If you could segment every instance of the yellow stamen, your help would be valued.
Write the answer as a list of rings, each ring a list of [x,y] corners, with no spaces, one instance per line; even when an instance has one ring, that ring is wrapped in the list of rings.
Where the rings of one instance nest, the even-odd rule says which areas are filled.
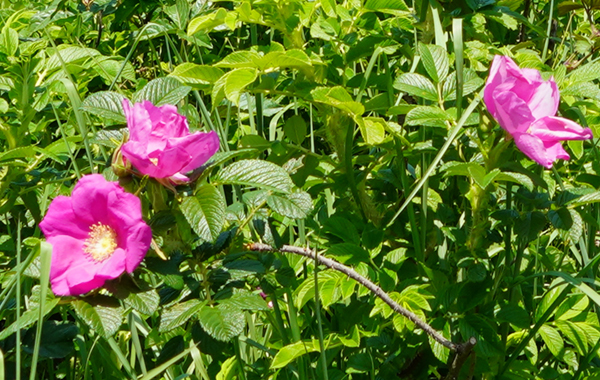
[[[152,163],[156,166],[158,166],[158,158],[149,158],[150,162]]]
[[[99,222],[90,227],[89,237],[85,241],[84,246],[84,250],[95,262],[102,262],[111,257],[117,247],[117,236],[115,231],[110,227]]]

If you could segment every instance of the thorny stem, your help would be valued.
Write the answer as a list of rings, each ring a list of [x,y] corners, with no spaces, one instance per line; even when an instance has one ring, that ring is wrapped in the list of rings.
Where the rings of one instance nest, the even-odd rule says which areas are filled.
[[[284,245],[279,248],[275,248],[267,244],[259,243],[250,243],[245,247],[252,251],[276,251],[301,255],[316,261],[330,268],[345,274],[365,287],[391,307],[394,311],[410,320],[434,339],[445,347],[457,353],[457,356],[453,362],[452,366],[463,363],[477,341],[474,337],[470,338],[467,342],[461,344],[457,344],[447,339],[422,320],[416,315],[395,302],[392,298],[379,287],[368,279],[359,274],[351,268],[331,259],[318,255],[311,249],[288,245]]]

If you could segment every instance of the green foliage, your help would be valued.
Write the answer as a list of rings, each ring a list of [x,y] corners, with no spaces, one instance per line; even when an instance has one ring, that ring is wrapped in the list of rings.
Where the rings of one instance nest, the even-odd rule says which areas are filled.
[[[347,265],[455,344],[475,336],[477,344],[458,373],[458,378],[595,378],[599,376],[598,231],[600,227],[600,166],[595,142],[568,142],[571,160],[557,162],[553,171],[543,169],[520,153],[480,102],[490,62],[495,54],[510,55],[520,66],[540,70],[544,78],[554,77],[562,93],[558,114],[600,133],[600,83],[598,2],[585,0],[552,2],[467,0],[441,1],[366,0],[362,2],[310,1],[210,2],[190,0],[140,1],[60,1],[2,2],[0,21],[0,379],[32,378],[99,379],[338,379],[445,378],[452,366],[453,353],[350,277],[292,253],[252,251],[251,243],[307,247]],[[79,177],[98,172],[140,197],[144,218],[153,230],[153,245],[139,268],[82,297],[55,297],[49,287],[50,249],[37,227],[55,197],[69,194]],[[192,131],[216,131],[221,151],[189,175],[192,181],[169,189],[154,179],[135,176],[117,154],[128,135],[122,100],[176,105]]]

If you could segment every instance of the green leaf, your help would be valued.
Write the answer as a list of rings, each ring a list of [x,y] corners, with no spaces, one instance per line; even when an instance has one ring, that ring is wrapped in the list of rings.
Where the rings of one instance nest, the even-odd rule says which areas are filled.
[[[319,15],[315,21],[311,23],[310,28],[310,34],[313,39],[321,39],[326,41],[330,41],[336,38],[338,32],[332,24],[336,24],[337,20],[334,18],[325,19],[322,15]],[[338,28],[339,30],[339,23]]]
[[[467,315],[459,321],[459,329],[464,340],[474,337],[477,339],[477,344],[475,347],[475,351],[480,355],[487,357],[496,357],[503,352],[501,348],[500,341],[497,334],[497,326],[492,325],[491,321],[480,315]]]
[[[1,98],[0,99],[0,114],[5,114],[8,112],[9,106],[8,102],[5,99]]]
[[[566,208],[560,208],[557,210],[548,210],[548,218],[551,223],[557,228],[564,230],[568,230],[572,227],[573,223],[571,215]]]
[[[405,121],[407,125],[415,125],[437,127],[448,128],[447,122],[452,121],[452,116],[448,113],[438,107],[432,106],[417,106],[409,111]]]
[[[67,357],[74,349],[74,340],[79,333],[79,329],[75,324],[68,322],[63,323],[53,320],[43,321],[39,352],[39,357],[44,358],[58,359]],[[34,344],[34,330],[32,327],[26,334],[23,343],[25,344],[23,348],[25,352],[31,353],[35,352],[32,348]]]
[[[38,308],[33,308],[26,311],[20,316],[19,320],[12,323],[12,324],[0,331],[0,341],[4,340],[12,334],[22,329],[30,326],[37,322],[39,318],[39,312]],[[60,298],[56,298],[45,301],[47,302],[44,305],[43,316],[47,315],[60,301]]]
[[[581,66],[575,70],[570,73],[567,77],[569,81],[570,85],[585,82],[590,82],[600,78],[600,62],[591,62]]]
[[[600,100],[600,87],[597,85],[590,82],[583,82],[570,85],[560,91],[561,96],[573,96],[587,98],[591,98],[596,100]],[[568,140],[571,141],[581,141],[579,140]]]
[[[281,167],[273,163],[266,161],[254,159],[248,159],[235,162],[222,169],[216,176],[214,182],[220,184],[232,184],[243,185],[267,189],[287,194],[291,192],[293,183],[288,173]]]
[[[521,216],[521,218],[515,222],[515,229],[518,239],[521,244],[525,244],[530,242],[538,238],[540,233],[544,228],[547,221],[546,216],[542,213],[538,211],[534,211],[532,212],[528,212]]]
[[[400,91],[402,91],[414,96],[433,101],[438,101],[438,93],[433,83],[427,78],[419,74],[413,73],[406,73],[399,76],[394,82],[393,87]]]
[[[339,336],[340,342],[346,347],[350,347],[355,348],[360,347],[360,332],[359,328],[357,324],[355,324],[350,335],[345,337],[343,336]]]
[[[72,305],[79,317],[92,329],[98,334],[106,338],[112,337],[118,330],[122,323],[124,310],[119,305],[116,300],[106,296],[102,296],[98,295],[84,299],[73,301]]]
[[[150,81],[139,91],[134,94],[133,99],[135,103],[141,102],[143,100],[147,100],[151,102],[156,106],[162,106],[160,105],[170,104],[174,105],[186,97],[191,90],[191,87],[184,85],[176,79],[172,77],[162,77]]]
[[[1,52],[9,56],[14,56],[18,49],[19,45],[19,35],[17,31],[11,28],[5,26],[0,34],[0,52]]]
[[[352,97],[348,93],[345,88],[338,86],[333,87],[319,87],[311,91],[311,95],[314,101],[326,104],[344,111],[353,116],[361,116],[364,112],[364,106],[360,103],[353,101]]]
[[[520,173],[506,172],[502,172],[495,177],[495,181],[508,181],[516,183],[525,186],[529,191],[533,191],[534,184],[530,177],[524,174]]]
[[[346,373],[350,374],[355,373],[366,373],[372,370],[373,363],[373,359],[370,354],[364,353],[361,353],[350,356],[348,360],[347,365]]]
[[[587,310],[589,305],[589,298],[583,294],[571,294],[557,309],[555,313],[555,319],[569,320],[579,315]]]
[[[520,328],[526,329],[530,327],[531,320],[528,312],[519,306],[510,304],[500,306],[499,310],[497,311],[495,316],[498,322],[507,322],[512,324]]]
[[[216,67],[207,65],[200,65],[188,62],[186,62],[177,66],[169,76],[174,77],[186,84],[194,84],[207,85],[215,83],[220,78],[224,75],[224,71]]]
[[[210,184],[204,184],[197,188],[194,196],[184,198],[180,208],[183,214],[190,225],[199,236],[206,241],[212,241],[216,240],[221,232],[225,219],[225,214],[226,204],[222,194],[216,187]]]
[[[562,333],[569,339],[580,355],[585,355],[587,352],[588,341],[584,330],[574,323],[570,321],[564,320],[559,320],[554,323]]]
[[[163,310],[160,321],[159,332],[164,332],[172,330],[188,321],[194,315],[206,305],[206,301],[203,302],[197,299],[190,299],[192,300],[177,304],[167,309]]]
[[[72,46],[60,45],[46,62],[46,71],[52,71],[61,68],[63,63],[66,65],[78,63],[82,63],[93,57],[101,55],[97,50],[89,48],[85,48],[77,46]]]
[[[191,20],[188,26],[187,35],[192,36],[197,33],[204,30],[211,30],[218,26],[223,25],[228,12],[223,8],[219,8],[215,12],[197,17]]]
[[[405,15],[409,10],[406,4],[403,0],[367,0],[364,6],[364,9],[371,11],[387,13],[399,16]]]
[[[566,142],[573,152],[576,158],[579,159],[582,157],[584,153],[583,142],[582,140],[570,140]]]
[[[267,303],[259,294],[253,293],[246,291],[242,291],[232,295],[230,298],[223,299],[219,299],[218,301],[220,305],[224,305],[224,307],[231,308],[236,308],[242,310],[259,311],[263,311],[270,310]]]
[[[0,152],[0,162],[3,161],[13,160],[23,158],[32,158],[35,153],[33,146],[26,146],[24,147],[18,147],[4,152]]]
[[[267,197],[267,203],[272,210],[284,216],[294,219],[303,219],[312,211],[313,207],[312,200],[309,194],[303,191],[295,191],[287,195],[282,195],[272,194]]]
[[[232,53],[227,56],[222,60],[215,65],[216,67],[229,68],[252,68],[256,69],[260,67],[259,62],[262,57],[257,53],[253,51],[237,51]]]
[[[484,84],[484,80],[480,78],[477,74],[473,69],[465,68],[463,71],[463,96],[466,96],[477,90]],[[447,101],[456,100],[456,72],[452,72],[447,78],[444,82],[443,89],[442,88],[443,99]]]
[[[418,48],[421,55],[422,62],[427,72],[434,83],[438,83],[444,80],[448,74],[449,70],[449,62],[447,52],[442,47],[435,45],[426,45],[419,42]]]
[[[572,200],[567,203],[569,208],[572,208],[587,205],[593,203],[595,203],[600,202],[600,191],[596,191],[591,193],[585,194],[578,198]],[[1,155],[0,158],[1,160]]]
[[[199,321],[203,329],[214,338],[221,341],[228,341],[242,333],[245,326],[245,317],[244,312],[237,308],[226,304],[221,304],[215,307],[211,307],[207,306],[201,309],[198,315]]]
[[[306,136],[307,132],[307,127],[306,123],[303,118],[299,115],[294,115],[286,120],[283,130],[286,137],[295,144],[300,145],[304,140]]]
[[[123,300],[124,304],[132,308],[145,315],[149,316],[154,314],[157,310],[159,305],[160,299],[158,292],[154,288],[146,291],[140,292],[130,292],[128,296]]]
[[[312,341],[305,340],[307,341],[301,341],[290,344],[280,349],[273,359],[271,364],[270,369],[276,369],[285,367],[297,358],[308,353],[313,352],[318,352],[319,348],[314,345]]]
[[[340,243],[331,245],[327,250],[327,254],[333,255],[337,261],[347,264],[356,264],[360,262],[367,262],[370,260],[369,253],[365,250],[359,246],[351,243]]]
[[[429,343],[432,351],[435,357],[439,360],[444,363],[448,361],[450,350],[434,339],[430,336],[428,336]],[[440,331],[442,335],[446,338],[450,340],[451,336],[450,326],[448,322],[444,323],[444,328]]]
[[[109,83],[112,83],[119,74],[121,78],[126,79],[132,81],[136,81],[135,71],[133,67],[129,62],[125,62],[125,63],[121,60],[117,60],[105,58],[102,58],[94,60],[94,65],[92,66],[97,73]]]
[[[224,75],[219,81],[224,81],[223,87],[224,93],[226,98],[236,104],[239,104],[239,99],[244,89],[255,81],[258,75],[257,69],[251,68],[239,68],[231,71]]]
[[[363,138],[368,145],[376,145],[381,144],[384,140],[386,135],[385,134],[387,123],[383,118],[373,117],[366,117],[362,118],[357,116],[355,120],[359,126],[360,131]]]
[[[557,329],[547,324],[543,324],[539,329],[539,333],[547,347],[554,356],[561,359],[564,342]]]
[[[333,216],[323,222],[324,231],[322,232],[330,233],[342,240],[343,242],[347,242],[357,244],[355,245],[360,245],[360,236],[354,224],[347,219],[339,216]]]
[[[262,72],[269,72],[275,69],[296,69],[310,75],[312,72],[312,65],[310,60],[304,51],[297,49],[292,49],[285,52],[276,51],[268,53],[258,61],[259,67]]]
[[[122,104],[123,99],[126,99],[125,96],[113,91],[100,91],[92,94],[83,101],[81,108],[85,111],[93,114],[101,118],[115,121],[121,123],[126,123],[126,119],[123,111]]]

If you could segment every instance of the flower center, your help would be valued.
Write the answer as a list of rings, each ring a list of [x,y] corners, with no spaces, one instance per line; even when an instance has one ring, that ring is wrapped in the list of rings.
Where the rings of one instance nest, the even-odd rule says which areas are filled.
[[[104,261],[111,257],[117,247],[116,232],[110,227],[99,222],[90,227],[89,237],[85,241],[84,246],[84,250],[94,261],[99,263]]]

